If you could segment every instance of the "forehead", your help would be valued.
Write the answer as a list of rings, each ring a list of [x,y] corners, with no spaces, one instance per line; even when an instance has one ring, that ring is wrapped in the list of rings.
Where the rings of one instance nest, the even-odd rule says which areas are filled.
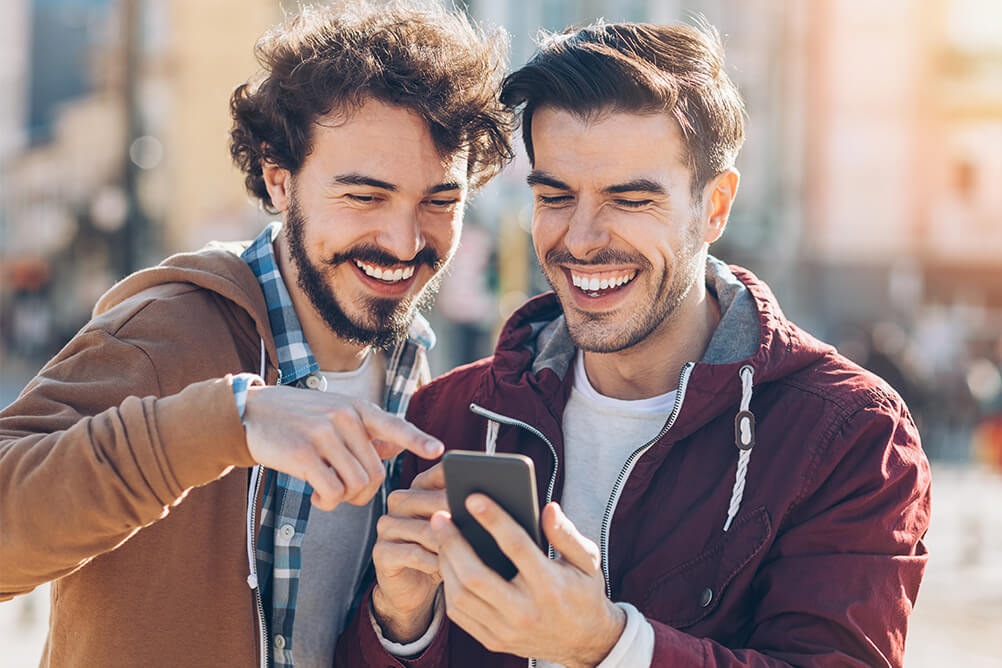
[[[397,185],[402,191],[411,190],[423,191],[432,186],[452,181],[466,186],[467,151],[463,149],[447,156],[441,155],[432,138],[427,122],[409,109],[369,99],[354,113],[346,118],[341,114],[330,114],[317,119],[312,126],[311,151],[304,164],[304,168],[332,175],[348,172],[358,173]]]
[[[671,187],[680,181],[687,186],[689,175],[685,146],[678,123],[666,113],[647,114],[607,111],[584,116],[561,109],[545,107],[534,112],[531,129],[534,152],[534,168],[554,175],[563,180],[575,177],[592,181],[598,186],[623,182],[640,177],[658,177]]]

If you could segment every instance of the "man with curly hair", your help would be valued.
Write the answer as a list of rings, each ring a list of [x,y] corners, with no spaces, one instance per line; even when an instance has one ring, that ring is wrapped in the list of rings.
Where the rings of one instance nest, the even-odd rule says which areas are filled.
[[[506,47],[503,33],[484,33],[460,13],[425,4],[375,5],[365,0],[349,0],[324,9],[305,8],[263,37],[256,47],[263,73],[233,93],[231,150],[251,193],[280,218],[249,244],[220,245],[174,257],[125,279],[100,298],[93,318],[0,416],[0,601],[52,580],[52,617],[42,665],[117,666],[330,666],[336,640],[362,585],[394,455],[405,449],[425,458],[441,453],[442,444],[408,424],[402,417],[411,395],[427,378],[426,351],[434,339],[419,311],[457,247],[466,197],[497,173],[509,156],[510,115],[497,100]]]

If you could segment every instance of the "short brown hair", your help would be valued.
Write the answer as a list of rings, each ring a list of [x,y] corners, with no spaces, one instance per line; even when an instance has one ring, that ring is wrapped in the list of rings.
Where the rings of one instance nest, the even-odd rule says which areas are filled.
[[[696,197],[713,177],[733,165],[744,138],[744,106],[737,89],[724,70],[723,48],[718,33],[710,26],[655,25],[639,23],[599,24],[543,36],[538,53],[522,68],[506,77],[500,99],[513,108],[525,104],[522,113],[522,135],[530,161],[534,161],[531,128],[533,112],[540,107],[551,107],[585,116],[607,111],[639,113],[668,113],[678,122],[685,142],[692,176],[692,194]]]
[[[312,124],[318,117],[334,112],[349,116],[371,98],[412,110],[426,121],[438,151],[445,157],[467,147],[469,151],[468,175],[471,189],[479,188],[497,173],[511,157],[510,136],[513,115],[498,101],[498,90],[504,73],[507,36],[501,29],[488,33],[472,25],[466,16],[429,3],[403,2],[378,5],[370,0],[346,0],[327,7],[306,6],[264,35],[254,49],[263,70],[258,77],[236,88],[230,104],[234,124],[231,133],[230,151],[235,163],[244,171],[246,188],[270,211],[275,211],[262,176],[262,162],[269,162],[296,173],[311,150]]]

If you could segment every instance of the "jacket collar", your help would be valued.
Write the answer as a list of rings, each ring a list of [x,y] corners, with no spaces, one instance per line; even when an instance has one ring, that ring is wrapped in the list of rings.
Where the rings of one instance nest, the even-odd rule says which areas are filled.
[[[688,384],[689,400],[685,401],[671,432],[678,438],[690,433],[740,400],[742,388],[738,370],[747,365],[753,368],[755,385],[784,377],[810,364],[834,349],[810,336],[787,320],[768,287],[747,270],[728,265],[710,256],[706,265],[707,286],[721,304],[721,319],[702,358],[693,368]],[[473,400],[502,414],[507,408],[525,421],[542,418],[544,411],[559,422],[569,389],[572,364],[576,349],[570,337],[559,301],[552,292],[531,299],[511,317],[502,330],[493,363],[489,382],[482,386]],[[514,399],[528,386],[542,399],[532,407]]]

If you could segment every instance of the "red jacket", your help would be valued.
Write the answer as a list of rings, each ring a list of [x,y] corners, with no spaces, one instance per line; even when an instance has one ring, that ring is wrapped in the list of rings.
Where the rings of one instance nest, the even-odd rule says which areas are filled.
[[[748,272],[732,267],[733,275],[743,283],[757,314],[758,336],[746,358],[724,363],[701,362],[684,370],[674,417],[662,437],[627,466],[602,551],[612,600],[634,604],[654,626],[654,666],[897,666],[902,664],[906,628],[928,557],[922,541],[930,515],[930,473],[914,423],[899,396],[886,384],[785,319],[769,289]],[[534,459],[541,504],[553,477],[552,499],[560,500],[563,483],[561,418],[573,381],[573,352],[559,351],[562,325],[559,303],[551,293],[531,300],[505,325],[494,357],[457,369],[422,389],[412,400],[408,416],[418,427],[441,438],[449,449],[484,449],[487,411],[504,416],[496,442],[497,452],[520,452]],[[339,654],[345,665],[523,667],[526,659],[491,653],[447,619],[433,643],[420,657],[402,662],[381,649],[364,608],[342,638]],[[726,533],[723,529],[732,502],[738,458],[734,425],[743,391],[738,371],[747,364],[755,370],[750,410],[755,416],[755,438],[738,512]],[[402,487],[430,463],[409,458],[403,468]]]

